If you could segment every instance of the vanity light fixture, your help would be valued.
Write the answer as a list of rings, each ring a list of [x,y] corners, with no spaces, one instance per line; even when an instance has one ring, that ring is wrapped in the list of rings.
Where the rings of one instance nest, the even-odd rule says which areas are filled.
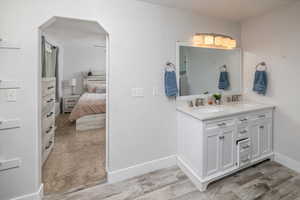
[[[194,35],[193,41],[194,45],[201,47],[211,48],[226,49],[232,49],[236,48],[236,39],[235,41],[232,37],[224,35],[211,33],[198,33]]]

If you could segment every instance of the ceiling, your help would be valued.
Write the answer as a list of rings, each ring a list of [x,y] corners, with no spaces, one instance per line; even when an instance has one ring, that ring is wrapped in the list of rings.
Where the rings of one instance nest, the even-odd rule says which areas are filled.
[[[42,31],[53,38],[59,41],[64,43],[71,42],[85,42],[89,41],[90,42],[105,41],[106,37],[106,32],[97,22],[81,20],[66,18],[59,17],[55,17],[52,19],[47,23],[41,27]]]
[[[169,7],[184,9],[193,11],[198,13],[202,15],[225,19],[235,21],[242,21],[252,17],[261,15],[265,13],[289,4],[300,0],[138,0],[150,3],[157,4]]]

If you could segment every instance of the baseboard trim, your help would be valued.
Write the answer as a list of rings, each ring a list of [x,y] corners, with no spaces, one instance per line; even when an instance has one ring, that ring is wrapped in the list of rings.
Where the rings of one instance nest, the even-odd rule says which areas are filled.
[[[274,160],[279,163],[299,173],[300,173],[300,162],[293,159],[283,154],[277,153],[275,153],[275,157]]]
[[[43,194],[43,184],[41,184],[37,192],[25,195],[15,198],[11,199],[14,200],[42,200],[44,192]]]
[[[133,166],[123,169],[112,171],[107,173],[108,183],[115,183],[138,176],[157,170],[177,165],[177,157],[176,155],[172,155],[167,157],[147,162]]]
[[[177,160],[177,164],[179,168],[183,171],[196,187],[197,188],[201,191],[203,191],[205,186],[200,180],[202,179],[184,162],[178,155]]]

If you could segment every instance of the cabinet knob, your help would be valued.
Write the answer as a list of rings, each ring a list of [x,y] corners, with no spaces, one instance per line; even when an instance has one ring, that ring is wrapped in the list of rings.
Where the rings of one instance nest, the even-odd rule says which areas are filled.
[[[264,129],[264,125],[262,125],[258,128],[263,129]]]
[[[225,139],[225,136],[220,136],[219,139],[221,140]]]

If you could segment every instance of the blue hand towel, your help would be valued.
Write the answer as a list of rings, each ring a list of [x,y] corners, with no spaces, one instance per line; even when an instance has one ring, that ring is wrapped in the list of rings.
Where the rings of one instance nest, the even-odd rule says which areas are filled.
[[[220,71],[219,83],[218,88],[221,90],[227,90],[229,88],[230,84],[228,74],[228,72],[227,71],[223,72],[225,71],[221,72]]]
[[[165,92],[166,96],[170,97],[175,96],[177,96],[178,92],[178,90],[176,78],[176,72],[174,71],[167,71],[166,69],[165,74]]]
[[[259,94],[265,95],[267,90],[267,75],[266,71],[258,71],[258,69],[255,73],[254,83],[253,87],[253,91],[257,92]]]

